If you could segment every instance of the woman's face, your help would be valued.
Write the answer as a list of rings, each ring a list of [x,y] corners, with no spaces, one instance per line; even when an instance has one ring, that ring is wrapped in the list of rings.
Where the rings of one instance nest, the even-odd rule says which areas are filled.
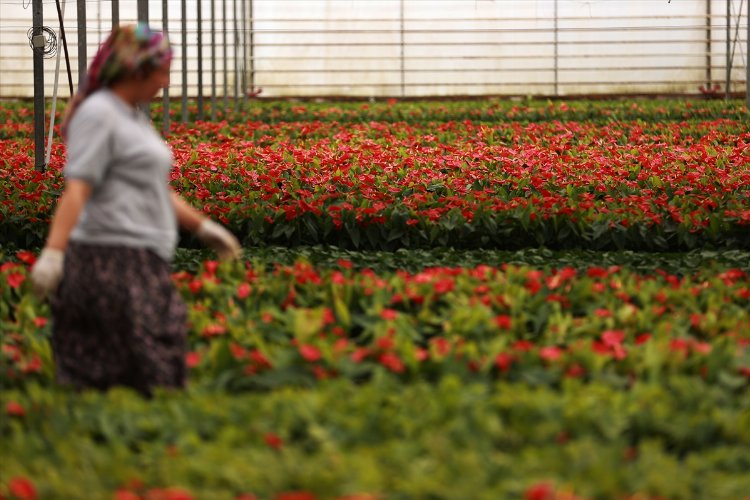
[[[169,85],[170,77],[170,70],[171,62],[166,63],[157,67],[144,77],[140,83],[142,101],[150,101],[161,89],[165,88]]]

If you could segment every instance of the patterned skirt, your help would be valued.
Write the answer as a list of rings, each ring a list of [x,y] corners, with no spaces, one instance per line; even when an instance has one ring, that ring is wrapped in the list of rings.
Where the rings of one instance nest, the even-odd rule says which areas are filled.
[[[103,390],[119,385],[130,387],[149,396],[154,387],[183,387],[186,379],[185,357],[187,332],[186,307],[171,280],[169,264],[150,250],[124,247],[84,244],[71,242],[66,250],[63,279],[51,302],[52,316],[52,344],[58,382],[81,388],[94,388]]]

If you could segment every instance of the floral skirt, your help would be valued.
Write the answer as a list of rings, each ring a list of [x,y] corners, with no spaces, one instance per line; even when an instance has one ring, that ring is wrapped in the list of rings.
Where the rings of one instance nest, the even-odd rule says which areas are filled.
[[[52,344],[58,382],[81,388],[89,387],[103,390],[117,385],[128,386],[148,396],[154,387],[183,387],[186,379],[185,361],[187,329],[185,304],[171,281],[169,264],[150,250],[146,249],[75,243],[71,241],[66,252],[62,282],[52,300]]]

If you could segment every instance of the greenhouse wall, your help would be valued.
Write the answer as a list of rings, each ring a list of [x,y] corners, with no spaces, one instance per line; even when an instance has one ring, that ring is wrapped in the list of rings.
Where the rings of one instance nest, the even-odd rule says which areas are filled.
[[[176,51],[169,94],[230,99],[260,92],[261,97],[310,96],[399,97],[497,95],[548,96],[651,94],[745,93],[747,56],[747,5],[741,0],[523,0],[315,0],[117,1],[83,2],[43,0],[42,7],[48,47],[44,62],[44,94],[69,96],[69,78],[75,89],[81,74],[79,59],[89,60],[116,20],[128,24],[138,20],[138,7],[147,6],[149,22],[156,28],[166,27]],[[0,0],[0,97],[31,97],[33,93],[33,54],[27,33],[32,27],[32,0]],[[62,14],[69,64],[66,64],[57,6]]]

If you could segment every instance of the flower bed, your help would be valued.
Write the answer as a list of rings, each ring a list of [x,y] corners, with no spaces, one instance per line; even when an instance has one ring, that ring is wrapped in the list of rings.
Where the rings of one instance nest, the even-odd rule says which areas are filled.
[[[742,110],[733,103],[490,103],[285,104],[260,102],[225,123],[174,126],[169,139],[178,159],[171,183],[195,204],[229,224],[249,246],[241,261],[219,265],[207,251],[179,250],[173,277],[189,307],[189,388],[144,399],[126,390],[75,393],[54,383],[48,306],[32,296],[28,275],[60,187],[64,148],[56,144],[47,174],[32,170],[28,106],[0,104],[0,420],[0,498],[235,499],[525,498],[530,499],[635,498],[743,499],[750,489],[750,324],[749,139]],[[634,252],[658,250],[693,250],[679,253]]]
[[[332,244],[342,248],[383,249],[435,247],[519,249],[529,247],[649,250],[684,250],[708,247],[750,249],[750,145],[750,136],[741,120],[728,118],[644,123],[635,121],[605,123],[568,121],[559,120],[525,123],[517,121],[479,122],[426,122],[416,123],[376,121],[356,124],[329,121],[266,123],[251,121],[174,127],[170,141],[177,157],[171,183],[193,203],[230,226],[248,246],[269,245]],[[58,146],[47,174],[38,174],[32,170],[30,139],[7,130],[0,157],[4,164],[0,185],[5,197],[0,206],[0,237],[21,249],[40,245],[59,189],[63,150]]]

